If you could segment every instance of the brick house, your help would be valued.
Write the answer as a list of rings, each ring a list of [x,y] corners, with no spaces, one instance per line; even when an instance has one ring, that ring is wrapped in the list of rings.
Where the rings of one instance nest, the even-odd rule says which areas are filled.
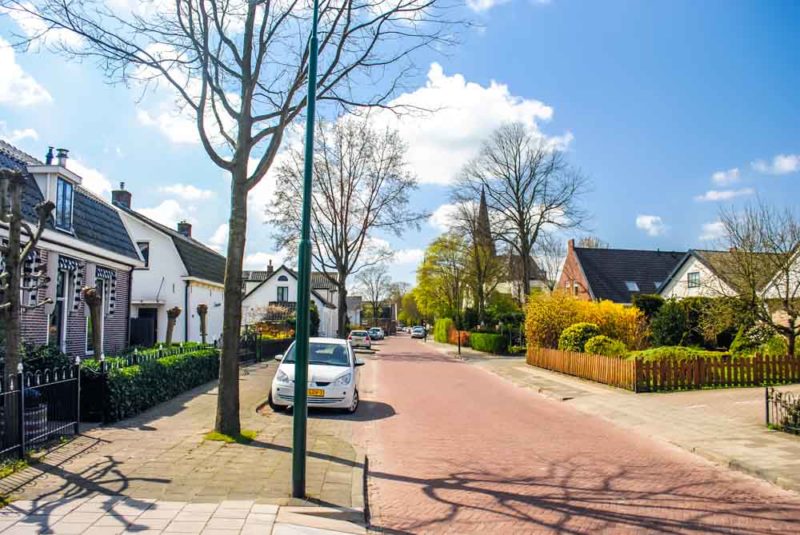
[[[631,304],[633,294],[657,294],[670,275],[685,256],[686,252],[575,247],[574,239],[568,241],[568,251],[557,287],[568,292],[581,300],[607,300],[623,304]]]
[[[81,297],[82,288],[89,286],[98,288],[103,299],[102,348],[103,353],[115,353],[128,346],[129,305],[132,269],[142,265],[141,258],[116,210],[82,186],[82,178],[67,167],[67,151],[60,148],[55,159],[51,148],[43,162],[0,140],[0,166],[27,172],[28,176],[23,194],[23,215],[31,224],[36,222],[34,207],[45,199],[53,201],[56,207],[31,258],[26,261],[25,270],[45,271],[51,282],[45,287],[22,297],[30,305],[50,299],[52,303],[22,312],[22,334],[24,342],[39,345],[51,344],[69,355],[82,357],[94,355],[88,309]],[[0,238],[8,235],[7,227],[0,226]]]

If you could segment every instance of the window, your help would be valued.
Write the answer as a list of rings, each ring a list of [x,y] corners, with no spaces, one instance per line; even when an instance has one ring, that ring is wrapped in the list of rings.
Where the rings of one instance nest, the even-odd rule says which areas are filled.
[[[288,281],[288,277],[285,275],[280,275],[277,280],[280,282],[284,282]]]
[[[696,288],[700,287],[700,272],[689,272],[688,275],[688,288]]]
[[[626,288],[631,292],[636,292],[640,291],[638,285],[635,281],[625,281]]]
[[[144,261],[144,268],[149,268],[149,242],[145,241],[137,242],[137,246],[141,254]]]
[[[286,302],[289,300],[288,297],[288,292],[289,288],[286,286],[279,286],[277,289],[277,301],[280,302]]]
[[[49,319],[48,328],[48,345],[55,347],[64,352],[64,339],[66,323],[66,311],[67,307],[66,302],[67,298],[68,274],[67,270],[58,270],[56,284],[55,300],[53,309]]]
[[[72,231],[73,193],[73,185],[62,178],[58,178],[57,183],[57,191],[55,217],[56,221],[56,227],[63,230]]]

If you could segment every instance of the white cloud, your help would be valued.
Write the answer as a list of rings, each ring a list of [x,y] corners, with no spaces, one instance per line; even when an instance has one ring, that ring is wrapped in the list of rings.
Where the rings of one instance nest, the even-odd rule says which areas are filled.
[[[702,225],[702,231],[699,239],[703,241],[711,241],[719,239],[723,237],[725,233],[725,228],[723,223],[719,221],[708,223]]]
[[[222,253],[225,249],[228,241],[229,225],[226,223],[222,223],[216,230],[209,239],[208,244],[209,247],[217,251]]]
[[[25,139],[38,140],[39,136],[36,130],[29,128],[17,129],[9,130],[6,121],[0,121],[0,138],[12,144],[15,144],[25,140]]]
[[[710,190],[701,195],[695,197],[696,201],[706,202],[717,201],[724,201],[733,199],[738,197],[751,195],[755,192],[753,188],[743,188],[736,190]]]
[[[9,43],[0,36],[0,104],[9,104],[22,107],[52,102],[52,98],[48,91],[28,74],[16,63],[15,52]]]
[[[429,219],[429,224],[435,228],[443,232],[449,230],[452,225],[458,209],[457,205],[452,203],[448,203],[440,206],[432,213]]]
[[[468,8],[476,12],[482,12],[487,11],[492,8],[500,4],[507,2],[509,0],[466,0],[466,4]]]
[[[649,215],[637,215],[636,220],[636,227],[641,230],[645,231],[650,236],[658,236],[662,235],[667,231],[667,227],[663,222],[661,216]]]
[[[206,190],[198,188],[192,185],[187,185],[178,183],[172,185],[159,187],[159,191],[165,193],[175,195],[183,199],[193,201],[210,199],[214,196],[214,192],[211,190]]]
[[[79,47],[83,42],[83,38],[77,34],[65,29],[54,29],[49,27],[48,23],[44,21],[37,15],[37,11],[32,2],[22,2],[15,6],[0,7],[0,14],[4,14],[10,17],[16,24],[25,36],[31,39],[34,45],[47,44],[61,44],[74,47]]]
[[[273,267],[277,268],[284,263],[284,255],[281,253],[277,253],[255,252],[257,253],[246,254],[244,261],[244,268],[251,270],[265,270],[269,262],[272,261]]]
[[[720,185],[728,185],[739,181],[740,176],[740,172],[738,168],[733,168],[731,169],[722,171],[718,171],[712,174],[712,180],[715,184]]]
[[[167,106],[161,106],[158,111],[152,112],[141,109],[137,111],[137,118],[140,123],[146,126],[156,126],[171,142],[179,144],[194,144],[199,142],[199,137],[197,131],[196,122],[191,118],[177,110],[171,109]]]
[[[179,221],[184,220],[192,221],[189,215],[190,210],[185,209],[178,201],[171,199],[162,201],[158,206],[151,208],[144,208],[137,210],[147,217],[156,221],[164,225],[174,229]]]
[[[82,186],[97,195],[103,197],[111,191],[112,187],[110,180],[104,174],[98,170],[83,164],[81,161],[74,158],[70,158],[67,163],[67,167],[82,178]]]
[[[424,250],[417,248],[411,249],[403,249],[395,251],[392,260],[392,264],[418,264],[424,259]]]
[[[553,109],[542,102],[513,95],[507,85],[492,81],[486,86],[467,81],[462,74],[447,75],[438,63],[432,63],[429,69],[425,86],[401,95],[391,104],[408,106],[432,112],[411,112],[398,116],[387,110],[373,112],[372,118],[376,124],[396,128],[408,146],[407,161],[422,183],[449,184],[454,180],[462,166],[477,154],[481,144],[492,131],[504,123],[517,121],[523,123],[535,135],[546,137],[539,131],[539,121],[549,121],[553,115]],[[546,138],[548,142],[560,148],[566,147],[573,137],[569,132],[562,136]]]
[[[764,174],[781,175],[788,174],[800,171],[800,154],[779,154],[774,157],[771,162],[761,160],[757,160],[751,163],[752,168],[756,171]]]

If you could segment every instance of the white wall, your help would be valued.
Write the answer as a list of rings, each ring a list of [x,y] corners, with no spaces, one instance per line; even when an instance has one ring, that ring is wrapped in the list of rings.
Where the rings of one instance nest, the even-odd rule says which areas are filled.
[[[216,340],[221,338],[223,317],[224,286],[208,284],[192,281],[189,287],[189,307],[188,311],[189,331],[189,341],[201,341],[200,320],[197,311],[197,305],[204,304],[208,306],[207,320],[207,342],[212,343]]]
[[[736,292],[728,285],[720,279],[704,264],[693,256],[686,261],[673,278],[659,293],[664,298],[708,297],[735,296]],[[700,273],[700,283],[698,287],[690,288],[688,284],[688,274],[695,272]]]

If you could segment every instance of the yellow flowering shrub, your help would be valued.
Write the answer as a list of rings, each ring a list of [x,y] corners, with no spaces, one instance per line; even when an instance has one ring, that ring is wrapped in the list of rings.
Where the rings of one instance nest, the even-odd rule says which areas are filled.
[[[526,336],[529,344],[537,347],[557,348],[559,337],[562,331],[575,323],[585,322],[596,324],[600,330],[600,334],[622,341],[630,349],[639,349],[645,345],[647,334],[646,321],[641,311],[634,307],[628,307],[609,301],[596,302],[579,300],[561,290],[548,294],[532,295],[527,306],[526,315]]]

